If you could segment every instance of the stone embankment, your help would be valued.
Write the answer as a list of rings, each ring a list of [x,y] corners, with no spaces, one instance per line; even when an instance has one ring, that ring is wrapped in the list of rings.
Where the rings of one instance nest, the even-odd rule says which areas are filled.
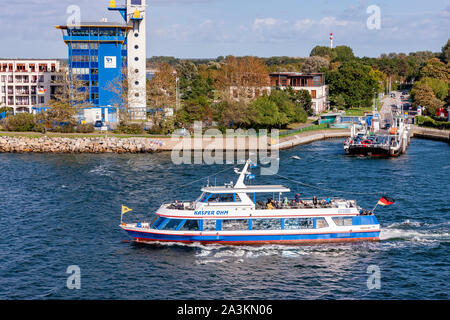
[[[160,151],[163,146],[163,142],[159,140],[146,138],[97,138],[99,137],[79,138],[45,137],[38,138],[24,137],[16,137],[4,136],[0,138],[0,153],[151,153]]]
[[[304,132],[300,134],[287,137],[280,139],[280,142],[277,147],[281,150],[288,149],[300,145],[308,144],[313,142],[327,139],[346,138],[350,137],[350,130],[343,129],[343,130],[333,129],[335,130],[325,130]]]
[[[420,127],[416,126],[412,126],[412,137],[416,138],[420,138],[432,140],[441,141],[450,143],[450,131],[448,130],[441,130],[430,128]]]

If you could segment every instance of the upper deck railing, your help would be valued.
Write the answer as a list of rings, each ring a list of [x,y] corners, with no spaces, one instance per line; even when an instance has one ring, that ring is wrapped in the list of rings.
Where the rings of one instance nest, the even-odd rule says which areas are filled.
[[[302,199],[298,201],[292,200],[285,201],[281,200],[271,202],[271,205],[268,205],[268,202],[260,201],[256,201],[255,206],[255,210],[271,210],[306,209],[329,208],[337,208],[341,209],[352,208],[357,208],[356,200],[347,200],[339,198],[327,198],[330,200],[324,199],[318,199],[315,201],[311,198],[309,199]],[[191,211],[195,209],[197,202],[187,201],[180,201],[167,204],[163,204],[162,207],[166,209]],[[239,206],[239,202],[226,202],[222,204],[226,207]],[[216,206],[221,203],[213,202]],[[207,206],[208,202],[203,204]]]

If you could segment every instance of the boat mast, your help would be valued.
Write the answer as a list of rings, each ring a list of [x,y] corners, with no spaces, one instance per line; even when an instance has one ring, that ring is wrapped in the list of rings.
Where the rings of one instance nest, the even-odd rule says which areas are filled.
[[[248,160],[247,161],[242,171],[240,173],[237,169],[235,172],[239,174],[241,174],[240,175],[235,185],[236,188],[241,188],[245,187],[244,180],[246,176],[246,174],[248,170],[248,168],[251,162],[252,161]]]

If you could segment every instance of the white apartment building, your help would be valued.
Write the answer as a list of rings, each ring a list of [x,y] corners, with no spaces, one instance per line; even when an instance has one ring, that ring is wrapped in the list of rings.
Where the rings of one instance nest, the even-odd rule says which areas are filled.
[[[295,91],[303,90],[307,90],[310,94],[312,98],[312,108],[315,114],[319,114],[324,112],[329,109],[329,87],[325,83],[325,75],[322,73],[318,73],[306,74],[294,72],[278,72],[270,74],[271,87],[277,87],[284,89],[291,86]]]
[[[329,109],[329,87],[325,83],[325,75],[322,73],[318,73],[306,74],[294,72],[278,72],[269,74],[269,80],[270,86],[264,87],[247,87],[240,91],[237,87],[230,87],[230,93],[235,100],[248,99],[253,99],[262,95],[269,94],[275,88],[286,89],[289,87],[296,91],[305,90],[310,93],[312,100],[312,109],[314,114],[317,115],[322,113]]]
[[[54,84],[60,76],[60,62],[57,60],[41,60],[35,59],[31,60],[21,59],[8,59],[4,60],[0,60],[0,107],[12,107],[15,113],[22,113],[24,112],[33,113],[34,108],[41,108],[47,106],[52,96],[55,92],[57,85]]]

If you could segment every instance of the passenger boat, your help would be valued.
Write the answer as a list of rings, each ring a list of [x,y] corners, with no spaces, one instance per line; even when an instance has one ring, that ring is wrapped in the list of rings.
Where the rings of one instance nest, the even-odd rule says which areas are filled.
[[[242,171],[235,169],[235,173],[239,174],[238,182],[217,186],[203,186],[201,195],[196,201],[183,201],[164,204],[155,212],[157,216],[153,222],[122,223],[121,227],[137,242],[148,243],[163,242],[244,245],[257,244],[286,244],[361,241],[379,241],[380,226],[373,212],[364,210],[357,205],[356,201],[336,198],[320,200],[315,197],[311,199],[300,199],[297,195],[295,200],[282,199],[282,195],[291,192],[289,188],[279,185],[248,185],[247,180],[255,177],[250,171],[256,166],[247,161]],[[278,201],[259,202],[255,198],[269,194],[278,197]]]

